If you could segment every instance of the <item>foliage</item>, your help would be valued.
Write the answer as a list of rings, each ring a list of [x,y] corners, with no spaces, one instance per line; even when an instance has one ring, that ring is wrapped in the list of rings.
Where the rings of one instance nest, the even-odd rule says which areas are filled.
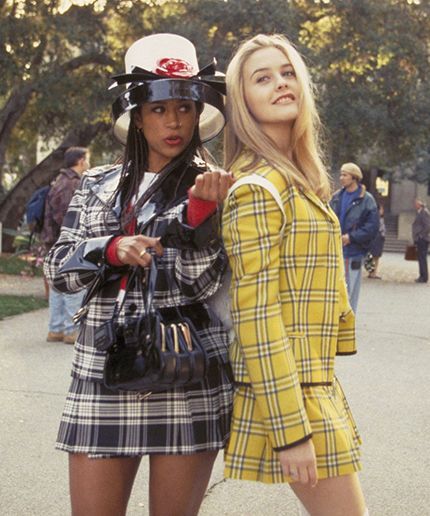
[[[314,52],[313,61],[314,69],[322,91],[323,118],[330,132],[333,163],[348,157],[383,167],[392,167],[403,161],[414,159],[429,139],[429,126],[424,122],[430,113],[430,101],[427,92],[430,86],[429,52],[430,32],[430,6],[426,3],[414,3],[403,0],[387,0],[376,2],[371,0],[345,1],[334,0],[323,5],[315,2],[298,2],[305,8],[309,18],[303,25],[300,41]]]
[[[4,319],[4,318],[48,307],[48,301],[44,299],[33,297],[35,296],[26,296],[4,295],[0,295],[0,320]]]
[[[176,0],[158,1],[90,0],[61,8],[63,0],[7,0],[0,3],[0,66],[3,72],[0,87],[0,169],[2,165],[2,139],[7,138],[7,162],[9,169],[20,175],[36,165],[36,144],[43,140],[48,147],[78,125],[110,120],[110,104],[117,92],[107,91],[110,76],[123,69],[124,50],[139,37],[155,32],[176,32],[190,38],[197,45],[201,66],[215,56],[224,71],[232,53],[242,40],[259,32],[280,32],[288,35],[297,45],[309,64],[318,89],[318,102],[327,133],[329,163],[336,168],[340,161],[354,159],[363,164],[390,169],[403,162],[415,162],[428,149],[430,105],[429,86],[430,6],[428,2],[413,0],[272,0]],[[2,109],[17,92],[28,95],[27,102],[9,135],[2,128]],[[99,136],[92,150],[94,164],[115,159],[122,150],[107,133]]]

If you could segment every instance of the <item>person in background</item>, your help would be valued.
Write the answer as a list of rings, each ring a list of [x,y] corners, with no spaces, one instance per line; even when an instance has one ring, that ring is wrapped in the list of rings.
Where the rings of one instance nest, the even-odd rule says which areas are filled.
[[[70,147],[65,151],[64,160],[65,168],[61,169],[50,189],[46,198],[44,219],[41,237],[46,253],[53,246],[59,237],[62,224],[72,197],[80,182],[83,174],[90,166],[89,149],[82,147]],[[77,328],[72,318],[79,309],[83,298],[83,292],[73,293],[73,294],[56,291],[53,287],[49,287],[49,314],[47,342],[62,342],[66,344],[74,344],[77,334]]]
[[[417,283],[428,283],[428,267],[427,258],[430,240],[430,213],[422,200],[416,198],[415,202],[416,216],[412,225],[412,232],[413,240],[417,248],[417,253],[419,269],[419,277],[414,281]]]
[[[386,232],[386,228],[384,218],[384,207],[381,203],[378,205],[379,221],[379,229],[377,234],[375,238],[372,242],[369,252],[370,252],[373,258],[374,266],[374,270],[368,274],[368,278],[375,279],[381,279],[381,276],[378,275],[379,262],[382,255],[385,241]]]
[[[361,272],[363,259],[369,250],[372,242],[377,234],[379,226],[379,219],[376,201],[361,182],[363,177],[360,167],[353,162],[342,164],[340,172],[340,182],[343,187],[332,196],[331,205],[339,219],[341,228],[345,273],[349,299],[352,309],[357,313],[358,302],[361,282]]]
[[[357,473],[360,469],[359,448],[360,439],[350,410],[334,370],[335,354],[355,354],[355,317],[348,301],[344,276],[339,221],[329,205],[330,183],[318,143],[319,118],[316,110],[310,77],[304,61],[290,42],[282,35],[259,35],[242,44],[230,63],[226,74],[228,121],[225,136],[225,168],[232,171],[237,181],[223,205],[222,233],[232,272],[231,293],[232,316],[235,337],[229,350],[236,384],[231,433],[225,457],[225,473],[228,478],[276,483],[288,483],[311,515],[362,516],[367,512]]]
[[[116,85],[127,85],[113,103],[114,136],[125,146],[123,164],[95,168],[86,174],[70,205],[60,237],[45,260],[45,272],[56,288],[64,292],[74,292],[88,286],[87,292],[95,294],[86,303],[74,355],[71,384],[57,439],[57,448],[69,453],[70,489],[73,516],[124,516],[142,456],[149,456],[149,513],[154,516],[197,516],[218,451],[224,447],[229,435],[233,388],[228,360],[228,335],[218,318],[210,312],[206,301],[220,286],[227,260],[219,233],[217,207],[223,201],[233,180],[230,173],[211,169],[203,159],[205,152],[202,144],[219,134],[224,125],[224,79],[215,73],[214,64],[199,70],[195,47],[190,41],[176,34],[154,34],[135,41],[125,54],[126,73],[115,77]],[[108,389],[103,382],[106,347],[99,347],[97,333],[113,320],[120,326],[138,321],[144,312],[146,287],[142,287],[141,270],[150,266],[156,255],[157,277],[150,307],[169,312],[174,307],[193,321],[209,360],[205,378],[194,384],[150,393]]]

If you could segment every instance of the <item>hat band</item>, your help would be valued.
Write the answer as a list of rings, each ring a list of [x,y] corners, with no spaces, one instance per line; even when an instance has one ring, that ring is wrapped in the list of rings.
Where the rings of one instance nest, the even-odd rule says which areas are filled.
[[[223,95],[211,87],[204,83],[181,79],[168,79],[160,79],[156,81],[146,81],[128,89],[119,96],[112,105],[112,112],[115,121],[124,113],[144,103],[171,100],[188,100],[210,104],[224,115]]]

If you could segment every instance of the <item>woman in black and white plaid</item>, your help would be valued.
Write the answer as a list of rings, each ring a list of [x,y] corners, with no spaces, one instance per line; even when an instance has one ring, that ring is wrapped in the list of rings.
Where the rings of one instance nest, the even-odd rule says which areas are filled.
[[[54,288],[62,292],[74,292],[99,284],[87,305],[80,311],[81,325],[75,347],[71,384],[58,435],[57,448],[69,452],[70,486],[73,515],[101,514],[117,516],[125,514],[128,500],[142,455],[150,455],[150,515],[197,514],[206,489],[217,452],[225,446],[229,433],[232,396],[232,386],[228,366],[228,336],[220,322],[207,308],[205,300],[219,288],[226,263],[226,257],[218,235],[216,210],[232,182],[230,174],[222,171],[208,172],[203,162],[197,164],[193,157],[198,146],[218,134],[224,125],[222,87],[212,65],[199,72],[194,46],[187,40],[176,35],[162,34],[143,38],[132,45],[126,55],[126,75],[116,77],[118,84],[127,83],[127,90],[118,97],[113,106],[115,136],[126,145],[123,165],[96,168],[86,174],[69,207],[59,239],[45,260],[45,273]],[[157,282],[153,302],[156,307],[187,306],[209,357],[209,369],[204,381],[190,386],[144,396],[130,391],[111,391],[103,385],[104,352],[95,347],[95,335],[103,323],[112,319],[115,306],[122,306],[117,318],[119,323],[143,312],[142,292],[136,281],[127,287],[126,301],[121,302],[127,280],[132,282],[132,267],[147,267],[155,254],[159,256]],[[177,279],[169,288],[168,275]],[[144,226],[144,235],[138,232]]]

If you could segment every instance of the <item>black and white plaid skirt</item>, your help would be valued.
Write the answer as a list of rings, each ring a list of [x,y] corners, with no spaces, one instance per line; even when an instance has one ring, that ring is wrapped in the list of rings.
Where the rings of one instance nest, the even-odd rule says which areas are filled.
[[[75,378],[72,381],[63,412],[55,448],[74,453],[84,453],[94,458],[126,456],[136,456],[148,454],[191,454],[204,451],[214,451],[224,447],[229,436],[233,393],[233,388],[228,370],[221,368],[214,368],[203,382],[186,388],[179,388],[160,393],[155,393],[144,399],[135,393],[123,391],[115,392],[108,389],[102,384]]]

